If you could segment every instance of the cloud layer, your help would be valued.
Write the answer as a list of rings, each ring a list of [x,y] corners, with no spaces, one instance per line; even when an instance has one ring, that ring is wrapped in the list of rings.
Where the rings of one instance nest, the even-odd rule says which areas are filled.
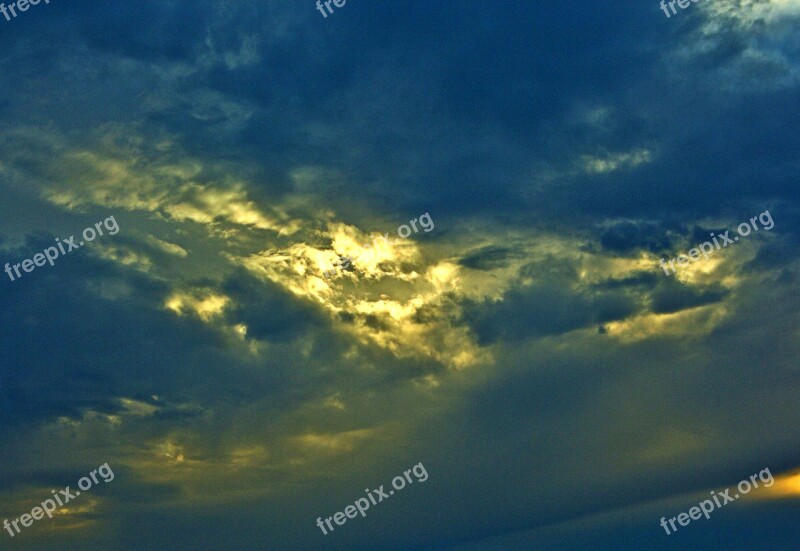
[[[323,19],[312,3],[144,1],[126,6],[76,0],[34,9],[9,22],[0,19],[4,100],[0,105],[0,250],[11,265],[113,213],[121,230],[0,288],[0,433],[3,437],[0,510],[9,521],[105,461],[114,469],[115,481],[8,542],[18,549],[226,549],[311,550],[665,549],[679,539],[683,548],[791,549],[798,487],[797,357],[798,207],[798,0],[712,0],[667,19],[655,3],[632,6],[582,1],[550,6],[514,1],[489,6],[461,2],[349,4]],[[776,486],[667,538],[657,522],[767,466],[776,476]],[[420,461],[431,478],[325,537],[314,524]],[[768,209],[776,224],[667,277],[659,264]],[[397,238],[397,228],[428,212],[436,227]],[[341,255],[355,259],[351,268],[324,276]]]

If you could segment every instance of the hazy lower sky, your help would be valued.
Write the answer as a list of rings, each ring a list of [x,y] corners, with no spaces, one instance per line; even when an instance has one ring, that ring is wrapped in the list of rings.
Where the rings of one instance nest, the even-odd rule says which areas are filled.
[[[800,0],[699,0],[667,17],[657,1],[349,1],[324,16],[313,0],[49,0],[0,19],[0,266],[0,366],[0,520],[13,521],[106,462],[115,475],[13,536],[0,526],[0,548],[27,551],[145,550],[282,551],[797,550],[800,533],[799,315],[800,221]],[[668,535],[659,523],[766,469],[775,480]],[[421,463],[428,474],[326,534],[316,525]],[[703,258],[660,265],[752,220],[751,233]],[[22,263],[71,236],[84,245],[41,267]],[[82,231],[100,222],[105,234],[88,243]],[[119,229],[112,236],[102,223],[112,217]]]

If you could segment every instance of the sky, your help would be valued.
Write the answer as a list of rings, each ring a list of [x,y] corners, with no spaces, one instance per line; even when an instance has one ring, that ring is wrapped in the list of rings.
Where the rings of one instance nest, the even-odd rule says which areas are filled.
[[[672,10],[656,2],[422,1],[348,1],[329,10],[311,0],[116,0],[49,0],[0,18],[0,446],[0,522],[1,550],[430,551],[798,549],[800,509],[799,221],[800,122],[800,0],[701,0]],[[727,491],[742,496],[684,524],[680,515]],[[67,486],[81,492],[48,516],[34,510]]]

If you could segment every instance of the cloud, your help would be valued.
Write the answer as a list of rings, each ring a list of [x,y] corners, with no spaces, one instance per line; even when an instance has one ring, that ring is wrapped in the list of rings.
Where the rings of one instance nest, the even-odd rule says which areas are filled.
[[[309,4],[149,1],[121,9],[76,0],[67,8],[55,4],[3,26],[1,71],[8,76],[0,113],[1,251],[14,263],[112,213],[121,231],[0,288],[0,432],[7,442],[0,484],[0,506],[10,518],[108,460],[116,481],[19,545],[21,549],[198,548],[223,538],[230,549],[319,549],[314,523],[422,460],[431,480],[391,499],[391,505],[324,540],[333,549],[655,548],[665,544],[656,519],[716,485],[726,485],[769,463],[776,474],[775,489],[692,532],[697,547],[763,545],[749,526],[779,520],[794,493],[794,425],[798,255],[796,2],[714,0],[666,21],[655,4],[563,3],[548,8],[520,2],[487,7],[456,2],[351,6],[326,20]],[[659,264],[768,207],[776,219],[774,232],[762,232],[666,277]],[[426,211],[436,220],[435,230],[398,239],[395,230]],[[340,256],[352,257],[352,267],[324,276]]]

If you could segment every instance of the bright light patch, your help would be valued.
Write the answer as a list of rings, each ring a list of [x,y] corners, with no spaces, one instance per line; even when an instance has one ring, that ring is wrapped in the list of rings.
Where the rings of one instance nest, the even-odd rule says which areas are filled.
[[[230,302],[229,298],[225,296],[216,294],[209,294],[203,297],[194,296],[188,293],[174,293],[165,301],[165,307],[178,315],[184,315],[186,311],[191,311],[204,321],[208,321],[212,318],[222,313]]]

